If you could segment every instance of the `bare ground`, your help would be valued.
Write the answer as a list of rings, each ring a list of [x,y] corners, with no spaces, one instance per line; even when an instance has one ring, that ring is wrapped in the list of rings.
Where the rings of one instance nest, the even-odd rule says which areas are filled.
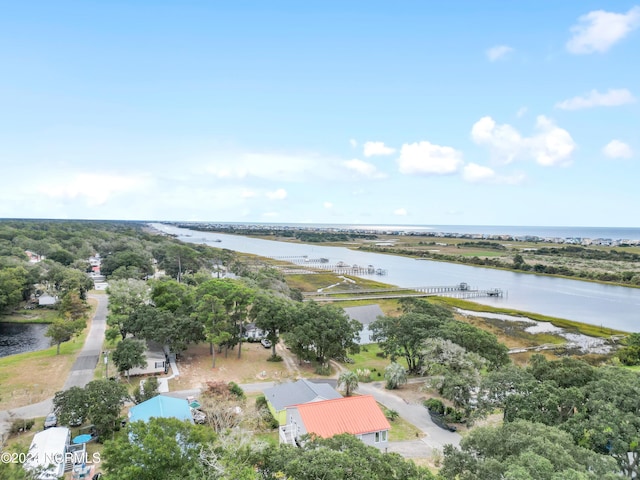
[[[244,343],[242,347],[242,359],[237,358],[237,349],[229,350],[226,357],[224,352],[216,354],[216,367],[212,369],[212,358],[209,352],[209,344],[201,344],[192,346],[182,354],[178,361],[179,377],[169,381],[171,391],[200,388],[204,387],[207,381],[216,381],[244,383],[283,381],[300,377],[313,375],[313,368],[306,364],[299,366],[294,357],[279,344],[276,351],[284,358],[282,362],[268,362],[267,360],[271,355],[271,349],[266,349],[259,343]]]

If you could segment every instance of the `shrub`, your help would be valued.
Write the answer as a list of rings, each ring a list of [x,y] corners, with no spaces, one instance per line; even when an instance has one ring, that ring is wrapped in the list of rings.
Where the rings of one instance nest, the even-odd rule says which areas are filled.
[[[282,362],[283,360],[283,358],[279,355],[275,354],[277,355],[272,355],[266,360],[269,362]]]
[[[394,421],[399,417],[399,413],[397,412],[398,411],[385,409],[385,416],[388,420],[393,421]]]
[[[441,400],[435,398],[431,398],[425,401],[424,400],[423,405],[432,412],[436,413],[441,414],[441,415],[445,413],[445,409],[444,405]]]
[[[255,405],[257,411],[263,408],[268,408],[268,406],[266,398],[264,395],[260,395],[256,397],[256,401]]]
[[[359,381],[364,382],[369,382],[372,380],[371,377],[371,371],[367,369],[356,369],[355,372],[357,376]]]
[[[228,387],[230,393],[234,395],[238,398],[241,399],[245,399],[245,395],[243,389],[236,383],[232,381],[233,382],[229,382]]]
[[[10,429],[10,434],[16,434],[21,432],[30,430],[34,424],[34,419],[17,419],[12,422]]]
[[[315,369],[315,373],[319,375],[327,376],[331,374],[331,367],[328,365],[318,365]]]

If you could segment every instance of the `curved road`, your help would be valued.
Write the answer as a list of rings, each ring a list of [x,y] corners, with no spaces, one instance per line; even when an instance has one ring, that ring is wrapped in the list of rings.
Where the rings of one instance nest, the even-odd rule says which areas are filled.
[[[84,345],[74,363],[64,385],[63,391],[75,386],[83,387],[94,379],[94,371],[100,357],[106,326],[106,320],[108,301],[108,295],[89,295],[89,298],[95,299],[98,303]],[[0,438],[7,432],[12,420],[18,418],[30,418],[46,416],[53,408],[52,398],[41,402],[0,412]]]

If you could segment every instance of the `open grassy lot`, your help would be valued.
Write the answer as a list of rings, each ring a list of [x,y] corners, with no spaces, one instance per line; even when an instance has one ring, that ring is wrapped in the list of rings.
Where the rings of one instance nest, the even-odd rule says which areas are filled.
[[[328,272],[323,272],[314,274],[296,274],[286,275],[285,279],[288,285],[292,288],[296,288],[304,292],[316,292],[318,289],[330,287],[328,286],[339,284],[335,289],[344,290],[352,290],[382,288],[392,288],[395,286],[372,280],[346,275],[340,275]]]
[[[52,323],[58,313],[55,309],[43,308],[39,308],[37,309],[29,310],[23,309],[7,314],[0,315],[0,322],[21,323]]]
[[[62,344],[60,350],[60,355],[56,355],[56,346],[43,350],[18,354],[0,358],[0,409],[4,410],[39,402],[53,396],[64,384],[75,359],[84,344],[91,321],[87,321],[87,326],[81,334]],[[90,314],[92,319],[97,303],[93,300],[88,300],[92,308]]]

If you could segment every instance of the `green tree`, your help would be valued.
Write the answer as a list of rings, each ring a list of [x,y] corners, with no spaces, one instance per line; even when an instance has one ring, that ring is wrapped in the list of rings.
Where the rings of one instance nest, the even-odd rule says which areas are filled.
[[[271,295],[261,294],[256,297],[250,312],[250,316],[255,322],[256,326],[266,332],[266,339],[270,341],[272,350],[272,356],[276,357],[276,345],[278,344],[280,335],[288,330],[292,324],[295,312],[295,308],[291,302]]]
[[[394,363],[399,356],[406,358],[409,373],[415,374],[419,373],[422,367],[423,359],[421,353],[424,340],[431,337],[433,333],[444,321],[441,317],[427,314],[410,312],[397,317],[382,317],[371,323],[369,327],[372,333],[373,340],[378,342],[383,352],[389,356]]]
[[[112,380],[92,380],[85,388],[87,393],[89,406],[88,415],[89,419],[95,426],[100,439],[105,439],[110,434],[119,428],[121,418],[120,413],[122,408],[129,397],[127,389],[124,385]]]
[[[133,398],[136,404],[138,404],[150,399],[158,395],[159,391],[158,392],[159,387],[158,378],[154,376],[147,379],[140,385],[135,388],[133,394]]]
[[[57,350],[56,354],[59,355],[60,351],[60,345],[64,342],[69,341],[73,336],[77,334],[85,328],[86,324],[85,320],[72,321],[68,319],[60,318],[56,318],[49,326],[44,336],[51,338],[51,342],[57,346]]]
[[[90,308],[86,302],[80,296],[76,291],[69,291],[63,295],[58,305],[58,310],[63,317],[68,318],[73,321],[81,320],[85,320],[87,319]]]
[[[340,388],[344,386],[345,396],[349,397],[352,393],[358,389],[359,383],[358,375],[352,371],[344,371],[339,375],[337,383],[337,388]]]
[[[121,374],[126,372],[127,378],[129,380],[129,372],[132,368],[139,367],[145,367],[147,363],[145,353],[146,348],[143,342],[130,338],[126,338],[119,342],[112,354],[112,359],[118,370]]]
[[[56,392],[53,402],[55,412],[59,423],[63,425],[82,424],[89,414],[89,397],[87,391],[83,388],[75,386],[65,390]]]
[[[396,362],[391,362],[385,369],[384,376],[386,383],[386,389],[395,389],[402,385],[407,383],[407,372],[405,368]]]
[[[194,471],[201,471],[200,455],[205,445],[214,441],[215,437],[210,429],[173,418],[153,418],[146,422],[139,421],[131,423],[128,427],[126,435],[119,435],[114,440],[106,442],[104,450],[104,466],[107,480],[155,480],[159,479],[174,480],[188,479]],[[201,478],[224,478],[203,476]]]
[[[19,304],[23,297],[22,293],[26,285],[28,274],[26,269],[21,266],[16,266],[14,267],[0,268],[0,311],[10,308],[14,308]]]
[[[576,479],[593,480],[619,478],[617,466],[611,459],[574,444],[571,436],[555,427],[520,420],[497,427],[480,427],[473,430],[460,442],[460,450],[448,444],[444,449],[444,463],[439,473],[445,479],[457,480],[494,479],[529,479],[552,480]]]
[[[410,460],[406,460],[396,453],[384,453],[374,447],[365,445],[362,441],[349,434],[341,434],[328,439],[312,438],[307,441],[299,448],[286,445],[269,448],[262,456],[262,478],[272,480],[280,478],[314,480],[360,480],[431,480],[435,478],[427,468],[417,466]]]
[[[138,309],[149,303],[149,288],[145,281],[133,279],[119,280],[112,281],[107,289],[109,296],[109,313],[107,317],[107,324],[110,328],[107,332],[107,336],[112,339],[119,334],[123,340],[134,330],[134,312]]]
[[[349,318],[343,310],[333,305],[322,305],[310,300],[301,305],[295,313],[296,319],[295,325],[290,330],[285,337],[286,342],[301,360],[314,357],[324,366],[329,358],[344,358],[348,352],[355,353],[359,352],[359,344],[357,343],[362,325],[358,322]]]

